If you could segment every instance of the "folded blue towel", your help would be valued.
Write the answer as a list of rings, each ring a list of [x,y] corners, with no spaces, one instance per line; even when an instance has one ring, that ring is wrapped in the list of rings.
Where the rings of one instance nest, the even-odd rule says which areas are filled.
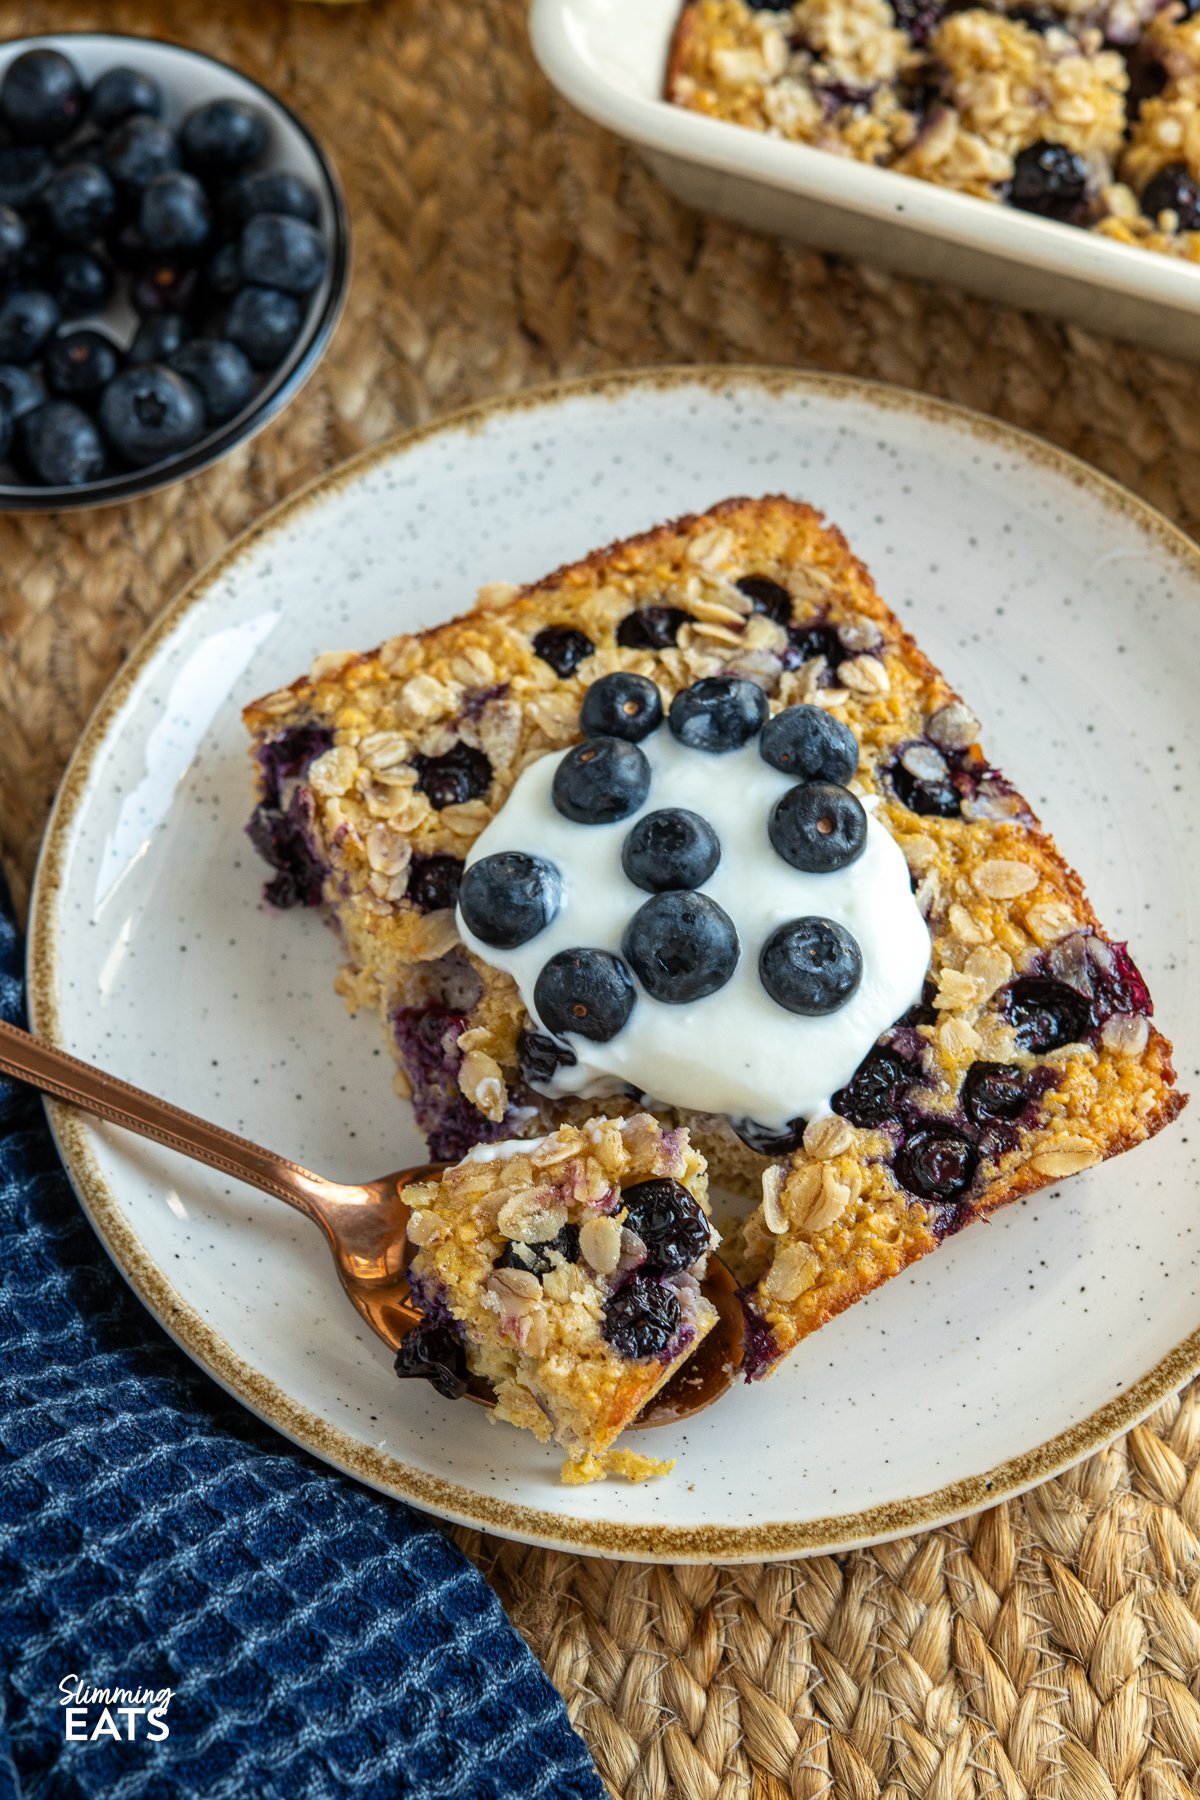
[[[0,1800],[336,1800],[507,1800],[603,1800],[603,1789],[559,1699],[479,1574],[432,1522],[325,1469],[239,1408],[183,1356],[126,1289],[82,1215],[59,1162],[36,1096],[0,1078]],[[0,1017],[23,1023],[20,944],[0,882]],[[107,1703],[94,1690],[127,1690]]]

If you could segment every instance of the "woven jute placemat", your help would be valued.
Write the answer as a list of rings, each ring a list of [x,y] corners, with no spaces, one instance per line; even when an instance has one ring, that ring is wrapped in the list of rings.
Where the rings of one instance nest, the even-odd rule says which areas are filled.
[[[1049,436],[1137,490],[1188,529],[1200,519],[1200,371],[944,291],[899,281],[702,220],[672,202],[634,156],[555,100],[527,52],[522,0],[380,0],[329,8],[286,0],[110,0],[102,7],[50,0],[4,8],[5,32],[100,27],[178,38],[237,63],[291,98],[330,146],[345,180],[356,238],[348,313],[321,372],[278,423],[218,468],[132,506],[87,515],[0,517],[0,854],[22,900],[55,785],[87,714],[123,656],[178,586],[266,507],[356,449],[453,406],[549,378],[661,362],[746,361],[812,366],[903,383],[989,411]],[[1181,1800],[1200,1791],[1200,1383],[1114,1447],[1028,1496],[954,1527],[846,1557],[742,1568],[649,1568],[535,1551],[461,1533],[562,1692],[619,1800],[894,1799]]]

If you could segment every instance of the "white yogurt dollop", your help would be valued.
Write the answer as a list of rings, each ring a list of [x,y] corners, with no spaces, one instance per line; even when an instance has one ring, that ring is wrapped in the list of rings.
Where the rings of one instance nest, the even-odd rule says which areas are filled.
[[[684,1006],[653,1000],[635,980],[637,1000],[627,1024],[603,1044],[570,1033],[566,1041],[577,1058],[540,1089],[549,1096],[599,1096],[628,1083],[651,1101],[755,1121],[772,1130],[829,1112],[830,1097],[846,1084],[878,1037],[920,998],[930,958],[929,932],[914,899],[904,856],[884,827],[871,817],[863,854],[845,869],[814,876],[792,868],[771,846],[767,828],[769,813],[793,782],[761,760],[756,739],[742,749],[714,755],[681,746],[665,723],[640,745],[652,768],[649,794],[642,808],[614,825],[580,825],[558,813],[551,798],[552,778],[566,752],[547,755],[521,773],[506,803],[474,844],[466,864],[505,850],[537,855],[557,865],[563,880],[563,903],[548,927],[516,950],[484,945],[457,916],[462,939],[484,962],[511,973],[535,1028],[544,1030],[532,999],[544,963],[560,951],[587,947],[621,953],[622,936],[633,914],[650,896],[627,878],[620,862],[624,840],[637,819],[654,810],[683,806],[708,820],[721,840],[721,861],[702,889],[725,909],[737,928],[742,953],[731,980],[713,994]],[[777,926],[809,914],[833,919],[852,933],[862,952],[863,974],[857,991],[838,1010],[820,1017],[797,1016],[770,999],[758,976],[758,956],[765,940]]]

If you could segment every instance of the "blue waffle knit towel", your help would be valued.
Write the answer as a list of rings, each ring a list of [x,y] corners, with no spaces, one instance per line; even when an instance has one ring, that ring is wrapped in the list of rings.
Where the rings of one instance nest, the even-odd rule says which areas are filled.
[[[128,1292],[82,1215],[59,1162],[36,1096],[0,1078],[0,1800],[337,1800],[508,1800],[603,1800],[604,1792],[559,1697],[509,1623],[483,1578],[431,1522],[328,1471],[241,1410],[183,1356]],[[20,942],[0,883],[0,1017],[23,1024]],[[90,1690],[134,1690],[107,1710]]]

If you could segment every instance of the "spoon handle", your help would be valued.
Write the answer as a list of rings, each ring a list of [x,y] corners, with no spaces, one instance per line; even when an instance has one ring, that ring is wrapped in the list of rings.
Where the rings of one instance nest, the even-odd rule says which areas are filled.
[[[17,1078],[41,1090],[269,1193],[323,1224],[319,1201],[333,1196],[336,1185],[254,1143],[200,1118],[60,1050],[18,1028],[0,1021],[0,1072]]]

